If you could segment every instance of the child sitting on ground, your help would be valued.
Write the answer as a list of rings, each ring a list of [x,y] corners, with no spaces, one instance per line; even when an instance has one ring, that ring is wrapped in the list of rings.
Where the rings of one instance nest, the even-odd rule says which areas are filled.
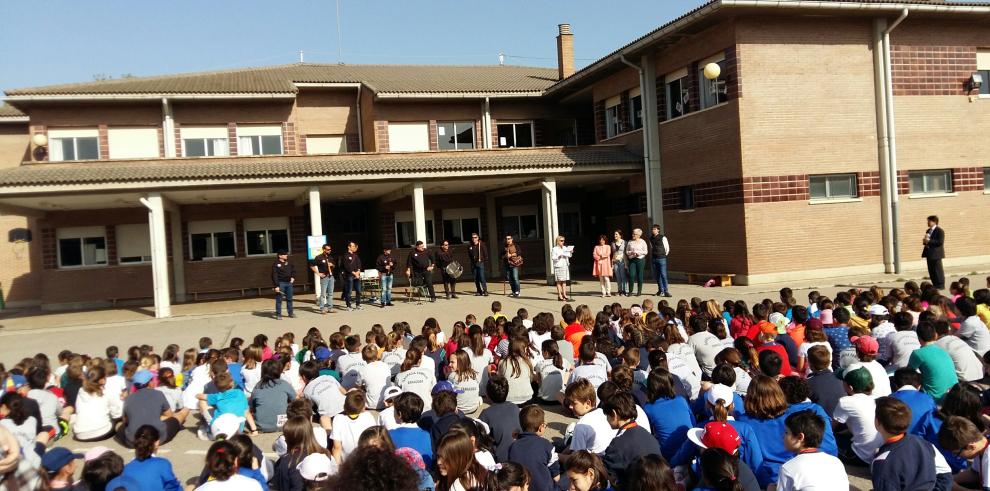
[[[952,474],[945,461],[932,444],[917,436],[906,434],[911,421],[911,410],[904,402],[892,397],[882,397],[876,400],[876,415],[875,424],[883,443],[879,448],[876,459],[872,463],[872,479],[875,490],[896,489],[925,489],[948,490],[952,488]],[[965,449],[954,445],[951,450],[956,453]],[[947,422],[942,428],[946,431]],[[951,427],[946,433],[952,433]]]
[[[601,411],[605,414],[610,427],[618,432],[604,452],[603,461],[607,470],[613,475],[617,476],[618,482],[621,486],[626,478],[626,471],[637,458],[652,454],[661,455],[658,441],[650,432],[636,423],[637,409],[633,396],[627,392],[619,392],[604,400],[601,406]]]
[[[508,380],[503,376],[496,373],[491,375],[486,390],[490,405],[480,413],[479,419],[489,427],[489,432],[494,442],[496,459],[500,462],[508,461],[508,450],[514,439],[514,435],[520,431],[519,422],[520,410],[518,406],[506,400],[508,395]]]
[[[544,410],[537,405],[531,404],[522,408],[519,415],[519,423],[523,431],[517,435],[516,439],[510,446],[508,456],[510,461],[522,464],[528,470],[531,477],[531,487],[535,490],[549,490],[554,489],[554,481],[559,480],[560,468],[556,451],[552,443],[543,437],[546,427]]]
[[[357,389],[349,392],[345,395],[343,411],[332,418],[332,429],[329,437],[334,441],[332,452],[335,462],[342,463],[357,448],[360,435],[366,429],[377,425],[376,418],[370,413],[365,410],[365,395],[362,390]]]
[[[974,423],[965,418],[958,416],[950,416],[943,424],[938,434],[939,444],[946,450],[952,452],[961,457],[972,461],[970,468],[961,472],[954,477],[955,488],[970,489],[990,489],[990,456],[987,455],[988,443],[987,437],[978,429]]]
[[[929,395],[920,391],[921,385],[921,376],[916,370],[909,368],[899,368],[893,375],[894,385],[898,389],[890,395],[906,403],[911,410],[912,419],[907,431],[908,433],[921,436],[926,422],[933,417],[937,408],[933,398]]]
[[[846,371],[842,377],[848,395],[840,399],[833,414],[834,421],[844,426],[836,427],[836,438],[839,445],[839,456],[849,465],[867,466],[872,461],[878,447],[882,444],[874,424],[875,416],[875,402],[871,395],[873,388],[872,374],[865,368],[861,367]]]
[[[433,458],[432,443],[430,433],[419,427],[417,423],[421,418],[424,407],[424,401],[415,393],[405,392],[394,397],[394,411],[397,427],[388,430],[393,442],[397,448],[409,447],[420,453],[427,467],[431,467]]]
[[[216,439],[221,433],[220,429],[229,438],[239,432],[245,421],[250,434],[257,434],[257,427],[249,408],[247,397],[243,391],[235,387],[232,377],[229,372],[222,372],[213,378],[218,392],[210,394],[198,394],[200,413],[210,428],[210,432],[208,436],[204,428],[200,428],[198,434],[201,440]],[[230,432],[227,428],[232,427],[225,421],[233,421],[235,418],[238,422],[237,431]],[[211,416],[209,411],[210,407],[215,408]]]
[[[797,455],[782,465],[779,472],[776,491],[796,491],[806,489],[849,489],[848,477],[841,461],[837,458],[819,450],[825,430],[826,421],[809,409],[790,414],[785,421],[785,432],[783,436],[785,447]]]

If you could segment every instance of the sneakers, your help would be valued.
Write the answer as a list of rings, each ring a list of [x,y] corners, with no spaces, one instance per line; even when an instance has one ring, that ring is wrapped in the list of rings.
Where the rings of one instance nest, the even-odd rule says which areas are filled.
[[[662,296],[665,297],[669,298],[672,297],[672,296],[673,295],[668,292],[664,292]]]
[[[209,433],[205,426],[199,426],[197,429],[197,438],[203,441],[209,441],[210,439]]]

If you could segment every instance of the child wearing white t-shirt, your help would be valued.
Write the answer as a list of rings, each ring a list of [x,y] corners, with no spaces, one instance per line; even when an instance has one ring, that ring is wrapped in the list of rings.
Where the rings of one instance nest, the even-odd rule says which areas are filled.
[[[786,418],[783,439],[785,448],[797,455],[781,465],[777,483],[777,491],[797,491],[805,489],[831,489],[842,490],[849,489],[849,482],[844,466],[839,459],[819,450],[827,422],[811,410],[804,410],[791,414]]]
[[[332,455],[335,461],[342,463],[357,446],[361,433],[368,428],[375,426],[379,423],[373,415],[365,410],[365,393],[360,390],[353,390],[345,396],[344,408],[343,412],[333,417],[330,437],[333,441]]]
[[[883,442],[875,426],[875,413],[876,409],[875,400],[871,395],[874,386],[870,371],[863,366],[852,370],[847,370],[843,375],[843,380],[846,390],[849,395],[840,399],[833,413],[833,420],[847,427],[836,431],[836,438],[839,444],[839,455],[848,461],[854,461],[859,460],[863,465],[867,465],[873,461],[874,454]]]
[[[362,349],[362,356],[366,365],[359,368],[358,373],[358,385],[364,387],[366,398],[366,406],[370,409],[380,409],[384,408],[384,399],[385,389],[390,385],[391,371],[388,365],[378,359],[378,349],[377,345],[369,344]]]

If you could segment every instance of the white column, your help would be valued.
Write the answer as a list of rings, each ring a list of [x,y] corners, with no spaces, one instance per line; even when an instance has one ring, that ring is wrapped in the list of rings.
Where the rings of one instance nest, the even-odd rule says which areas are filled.
[[[165,318],[170,316],[169,280],[167,266],[167,243],[165,233],[165,221],[163,199],[160,193],[148,193],[147,198],[141,198],[141,202],[149,211],[149,228],[152,264],[155,311],[156,318]]]
[[[643,135],[645,142],[647,160],[645,166],[646,190],[648,206],[647,213],[649,223],[663,226],[663,219],[661,173],[661,151],[659,125],[659,117],[657,112],[656,73],[655,63],[652,55],[643,55],[641,62],[643,73],[641,80],[641,92],[643,107]]]
[[[163,137],[164,149],[164,157],[169,158],[176,157],[175,135],[174,126],[174,121],[172,112],[172,108],[167,98],[162,98]]]
[[[545,251],[545,265],[548,284],[554,284],[553,266],[551,259],[551,251],[555,244],[558,233],[556,182],[552,179],[546,179],[541,184],[544,233]]]
[[[319,187],[314,186],[309,188],[308,193],[308,197],[310,217],[310,226],[311,228],[310,235],[316,236],[323,235],[322,222],[321,196]],[[313,272],[313,278],[314,292],[318,300],[322,292],[319,275]]]
[[[495,196],[487,193],[486,198],[487,234],[483,239],[487,245],[490,257],[490,276],[495,278],[501,274],[501,262],[500,258],[502,249],[501,245],[503,241],[498,237],[497,218],[498,220]],[[489,271],[487,267],[485,271]]]
[[[415,227],[415,235],[416,241],[421,241],[427,244],[427,235],[425,209],[424,198],[424,191],[421,183],[414,183],[412,196],[413,198],[414,223]]]
[[[186,299],[186,285],[184,273],[183,244],[181,221],[181,215],[178,206],[173,206],[170,212],[170,232],[171,238],[172,266],[174,285],[174,296],[176,302],[184,302]]]

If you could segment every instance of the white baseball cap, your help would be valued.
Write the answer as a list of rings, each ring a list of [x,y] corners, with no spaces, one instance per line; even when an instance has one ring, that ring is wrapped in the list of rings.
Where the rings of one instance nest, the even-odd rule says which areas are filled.
[[[336,474],[336,466],[332,459],[323,453],[313,453],[304,458],[296,467],[303,479],[310,481],[326,481],[331,475]]]
[[[397,386],[391,386],[386,388],[383,395],[384,395],[383,400],[387,401],[395,397],[403,392],[401,388]]]
[[[726,406],[733,403],[734,399],[734,390],[730,387],[723,384],[713,384],[706,394],[706,401],[714,406],[719,399],[725,401]]]
[[[870,307],[869,312],[870,315],[880,316],[884,316],[889,315],[888,309],[882,305],[878,304],[875,304]]]

